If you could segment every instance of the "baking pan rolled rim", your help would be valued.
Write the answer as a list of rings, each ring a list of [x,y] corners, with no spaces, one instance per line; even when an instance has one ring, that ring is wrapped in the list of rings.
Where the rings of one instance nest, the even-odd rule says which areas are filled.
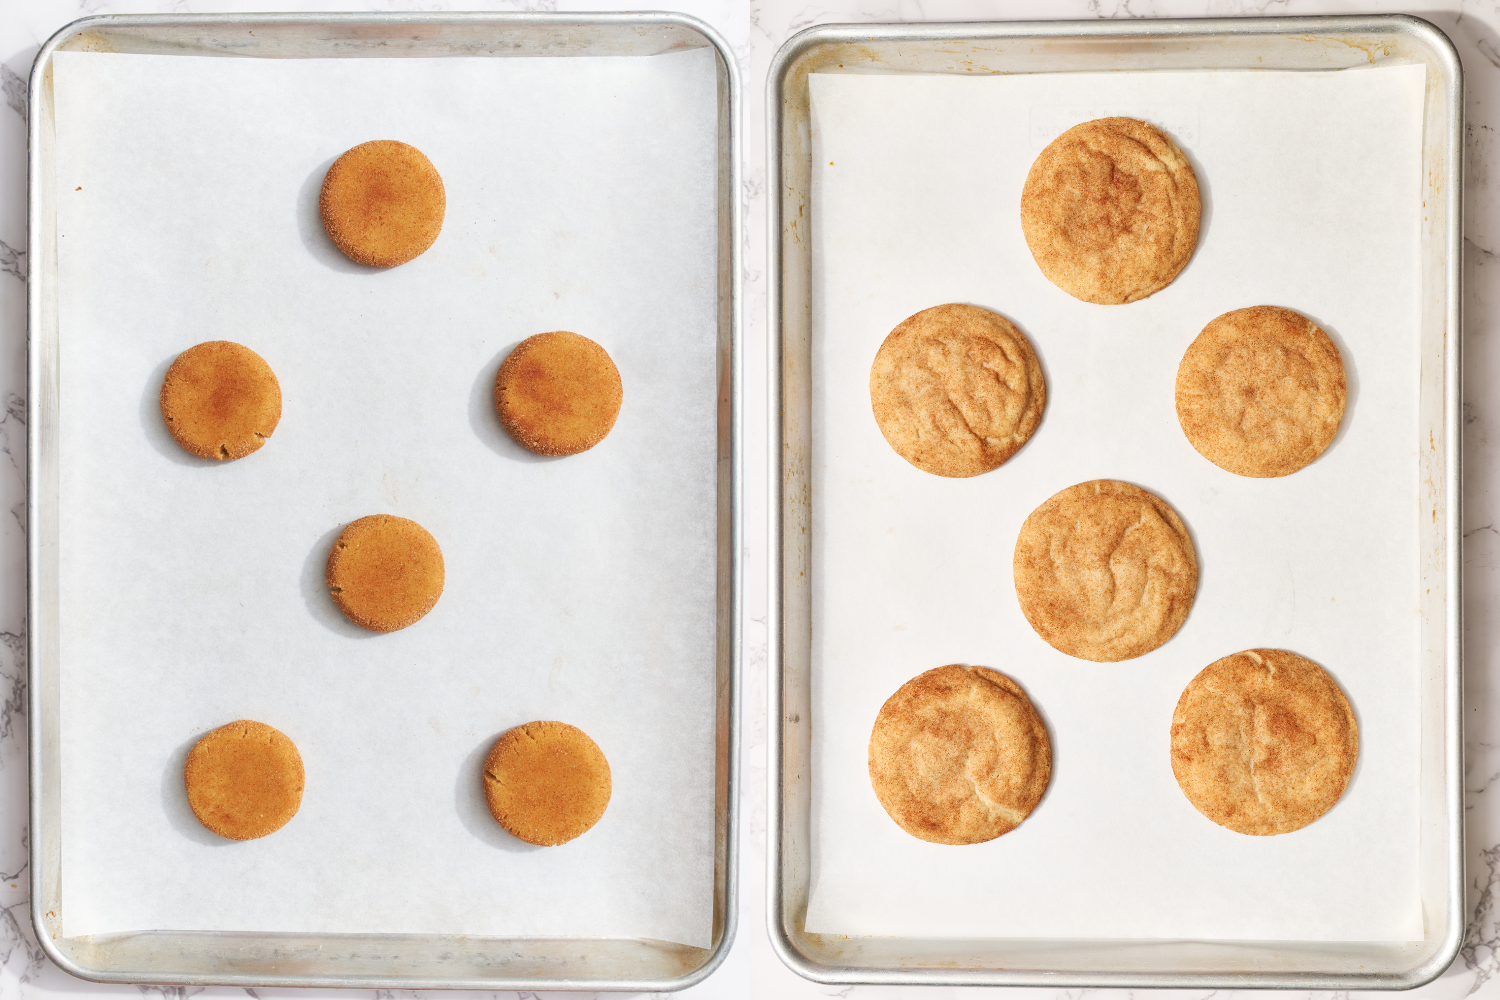
[[[696,17],[675,11],[631,12],[112,14],[79,18],[55,32],[40,49],[29,73],[27,251],[32,270],[27,285],[27,681],[31,924],[44,954],[57,966],[76,978],[101,983],[402,989],[677,991],[702,982],[724,962],[738,929],[738,867],[743,500],[743,376],[740,181],[740,74],[732,49],[718,30]],[[216,47],[215,33],[265,27],[314,34],[313,44],[326,44],[331,33],[398,26],[429,30],[450,27],[490,31],[497,39],[518,28],[550,31],[565,41],[576,31],[617,32],[625,43],[665,29],[698,36],[697,45],[715,50],[718,67],[718,328],[716,332],[720,421],[717,431],[719,578],[717,634],[714,941],[707,950],[644,939],[453,938],[413,935],[370,935],[356,940],[377,947],[415,938],[471,946],[488,941],[514,946],[551,941],[577,954],[579,945],[632,950],[613,975],[455,975],[444,971],[441,957],[426,973],[399,974],[328,971],[235,972],[227,957],[216,970],[173,970],[164,964],[149,968],[109,969],[80,962],[61,947],[51,922],[59,885],[55,822],[46,814],[57,807],[54,771],[46,756],[56,751],[55,706],[47,704],[48,685],[55,682],[55,573],[44,575],[57,546],[45,528],[56,517],[56,363],[41,340],[55,330],[55,309],[48,309],[56,278],[55,236],[48,231],[46,177],[51,56],[93,32],[107,44],[107,32],[129,30],[137,40],[165,36],[169,51],[182,55],[271,56]],[[228,957],[248,938],[269,942],[349,941],[350,935],[247,935],[230,932],[145,932],[67,939],[105,950],[148,939],[219,941]],[[666,950],[683,953],[671,975],[642,975],[643,953]],[[636,42],[640,50],[566,54],[645,55],[672,50]],[[370,39],[352,40],[371,48],[365,58],[399,58],[387,44],[375,51]],[[486,55],[480,50],[415,54]],[[510,959],[504,955],[493,966],[500,970]]]
[[[818,983],[836,984],[1138,988],[1412,989],[1437,979],[1456,958],[1464,937],[1463,721],[1462,717],[1461,338],[1463,70],[1456,49],[1440,28],[1410,14],[1149,20],[830,24],[808,27],[789,38],[773,57],[766,82],[768,191],[768,535],[768,793],[767,928],[775,953],[794,972]],[[1442,824],[1441,906],[1424,906],[1425,923],[1444,922],[1442,935],[1418,945],[1381,946],[1411,960],[1398,968],[1362,972],[1363,962],[1331,971],[1305,968],[1257,969],[1220,962],[1213,968],[1153,966],[1087,968],[1087,962],[960,964],[951,953],[925,962],[864,964],[837,958],[855,939],[805,933],[797,925],[805,911],[807,883],[790,876],[793,865],[806,874],[811,847],[800,823],[809,805],[811,756],[804,744],[811,711],[803,676],[787,667],[788,634],[810,624],[810,611],[787,598],[807,572],[807,552],[797,545],[809,528],[811,495],[797,441],[788,440],[788,425],[805,421],[799,387],[787,388],[788,372],[807,376],[802,358],[788,359],[788,333],[806,339],[812,304],[787,290],[810,291],[810,251],[795,248],[783,221],[804,207],[811,191],[788,178],[790,136],[807,128],[805,78],[822,47],[866,45],[879,72],[943,72],[898,65],[911,51],[880,61],[896,44],[1028,41],[1038,48],[1053,40],[1177,43],[1282,38],[1310,41],[1334,35],[1365,40],[1370,63],[1379,44],[1407,38],[1424,53],[1431,96],[1434,70],[1443,89],[1440,123],[1424,122],[1424,173],[1438,147],[1437,181],[1428,181],[1429,202],[1445,212],[1440,236],[1424,241],[1424,270],[1435,264],[1440,275],[1424,281],[1423,297],[1442,296],[1441,317],[1423,333],[1442,335],[1440,497],[1433,511],[1441,520],[1442,656],[1440,740],[1441,778],[1424,789],[1440,806],[1421,814],[1425,832],[1433,818]],[[1077,959],[1111,947],[1140,952],[1181,942],[1075,942]],[[1296,955],[1308,942],[1201,943],[1207,946]],[[1068,72],[1122,67],[1070,66]],[[1263,68],[1337,69],[1331,65]],[[989,72],[1037,72],[991,66]],[[1251,68],[1203,63],[1195,68]]]

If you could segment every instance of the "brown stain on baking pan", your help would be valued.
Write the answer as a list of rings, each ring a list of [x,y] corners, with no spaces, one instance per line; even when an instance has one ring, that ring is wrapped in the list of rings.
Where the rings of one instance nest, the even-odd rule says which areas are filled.
[[[106,35],[97,31],[84,31],[69,39],[58,47],[59,51],[72,51],[113,53],[117,51]]]
[[[1377,42],[1330,35],[1331,36],[1303,35],[1304,40],[1311,42],[1333,42],[1364,53],[1368,62],[1374,64],[1378,57],[1387,58],[1393,56],[1394,48],[1390,42]]]

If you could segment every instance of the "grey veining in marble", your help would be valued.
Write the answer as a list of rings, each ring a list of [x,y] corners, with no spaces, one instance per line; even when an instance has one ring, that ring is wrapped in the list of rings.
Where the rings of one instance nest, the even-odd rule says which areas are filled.
[[[27,118],[27,88],[25,79],[5,66],[0,66],[0,89],[3,89],[7,105],[21,117],[24,122]]]

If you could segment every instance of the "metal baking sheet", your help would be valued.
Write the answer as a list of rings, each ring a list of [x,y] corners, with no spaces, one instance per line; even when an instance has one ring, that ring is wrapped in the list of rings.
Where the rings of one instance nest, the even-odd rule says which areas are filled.
[[[706,26],[682,15],[649,13],[622,15],[274,15],[239,17],[110,17],[85,19],[60,32],[39,54],[32,79],[33,130],[31,136],[30,240],[42,265],[31,283],[29,360],[32,383],[30,509],[34,516],[29,571],[32,636],[32,711],[36,721],[31,748],[33,856],[33,916],[39,937],[57,964],[77,975],[101,981],[386,987],[391,988],[453,987],[483,989],[605,989],[660,990],[680,988],[707,976],[727,952],[734,930],[736,802],[738,635],[738,441],[739,399],[738,330],[737,139],[735,132],[738,98],[734,64],[721,40]],[[70,908],[65,867],[70,856],[64,818],[79,815],[77,791],[69,801],[66,790],[77,786],[79,769],[71,768],[72,782],[65,782],[61,772],[68,754],[78,752],[78,721],[87,712],[69,700],[70,683],[59,676],[77,677],[79,668],[64,661],[81,630],[69,627],[59,588],[60,573],[66,572],[69,551],[78,551],[75,533],[61,534],[60,524],[78,525],[88,518],[60,519],[59,510],[89,511],[75,506],[80,497],[65,493],[78,460],[67,466],[58,456],[68,440],[66,428],[80,407],[76,395],[72,408],[67,407],[66,387],[79,377],[80,364],[67,366],[72,375],[59,379],[59,368],[71,347],[61,340],[69,329],[79,330],[76,311],[59,314],[60,286],[59,250],[74,245],[63,233],[78,235],[72,227],[60,232],[58,220],[70,217],[58,210],[59,138],[65,127],[77,132],[72,117],[61,125],[58,118],[70,105],[61,100],[59,52],[79,65],[122,66],[121,56],[94,56],[89,53],[125,53],[155,57],[154,67],[172,66],[176,57],[240,57],[228,62],[216,58],[184,60],[181,66],[221,67],[235,79],[265,73],[315,71],[320,65],[339,79],[363,72],[356,61],[362,57],[406,60],[378,73],[394,87],[416,72],[450,76],[473,69],[519,80],[517,59],[541,56],[652,57],[695,59],[690,93],[696,93],[700,78],[707,83],[694,129],[696,177],[704,177],[695,210],[695,245],[705,247],[699,257],[706,274],[693,286],[698,318],[683,329],[702,339],[691,354],[701,359],[700,387],[686,406],[703,416],[694,425],[702,427],[689,454],[693,454],[692,495],[703,494],[702,565],[707,566],[690,602],[701,608],[702,650],[693,654],[704,670],[706,716],[700,727],[704,761],[699,773],[706,790],[703,810],[691,823],[704,831],[705,879],[712,870],[712,926],[700,947],[639,938],[589,936],[607,928],[572,930],[572,924],[557,921],[539,933],[514,922],[496,925],[487,937],[471,928],[443,921],[448,907],[400,907],[386,924],[348,922],[347,915],[363,912],[362,905],[351,905],[335,919],[291,912],[292,926],[252,916],[249,908],[236,908],[245,921],[226,920],[216,911],[205,924],[204,917],[165,914],[121,926],[96,916],[100,934],[69,930],[79,925],[81,912],[76,899]],[[608,66],[665,65],[653,62],[612,63],[608,58],[576,62],[554,59],[537,67],[550,79],[572,79],[561,67],[577,66],[580,74],[595,65],[602,74]],[[502,463],[493,467],[503,478],[518,469],[531,469],[529,481],[548,472],[543,467]],[[406,639],[440,647],[454,635],[445,628],[422,639],[415,630]],[[438,441],[469,428],[433,425],[426,440]],[[399,448],[397,472],[416,457],[410,440]],[[307,651],[334,634],[314,625]],[[313,348],[292,338],[281,349],[293,356]],[[297,683],[324,676],[336,684],[339,672],[312,670]],[[345,654],[332,647],[319,657],[330,665]],[[489,668],[475,678],[481,685],[501,676]],[[450,582],[462,580],[462,558],[451,567]],[[455,658],[455,664],[488,662],[488,656]],[[420,100],[420,85],[404,91],[405,100]],[[365,893],[378,891],[357,878],[351,887]],[[281,446],[284,457],[296,454],[295,439]],[[232,710],[212,694],[213,712]],[[609,619],[608,596],[602,596],[601,621]],[[506,519],[524,525],[526,514],[517,510]],[[538,622],[547,619],[546,601],[535,609]],[[375,666],[370,646],[357,659]],[[479,57],[461,62],[431,59],[452,56]],[[424,919],[400,916],[407,911],[429,913]],[[452,504],[437,497],[436,513]],[[420,272],[406,272],[406,280],[421,280]],[[156,455],[148,450],[142,460],[148,465]],[[485,430],[469,416],[475,434]],[[435,716],[427,724],[437,731],[440,722]],[[360,712],[344,695],[345,708]],[[366,335],[367,348],[381,342]],[[438,845],[446,834],[434,827]],[[398,724],[386,736],[407,730]],[[453,347],[467,342],[450,336]],[[63,723],[72,720],[74,729],[64,731]],[[453,848],[474,846],[464,839]],[[153,812],[148,824],[162,822]],[[467,799],[459,794],[460,814]],[[290,384],[296,397],[296,372]],[[308,825],[307,833],[326,828]],[[461,450],[468,438],[453,443]],[[472,585],[453,596],[471,593]],[[326,417],[319,424],[332,431]],[[181,927],[215,929],[185,931]],[[90,662],[112,659],[107,654]]]
[[[770,170],[779,197],[771,205],[771,487],[772,589],[771,726],[769,918],[771,938],[787,965],[808,978],[833,983],[1167,987],[1410,988],[1434,978],[1451,962],[1462,936],[1461,668],[1458,534],[1461,70],[1451,46],[1438,30],[1414,17],[1378,17],[997,24],[824,26],[801,33],[782,47],[768,80]],[[1412,479],[1421,483],[1420,507],[1420,651],[1411,670],[1420,686],[1419,881],[1424,938],[1402,944],[1275,941],[1050,939],[853,936],[813,933],[805,926],[813,874],[813,730],[819,726],[813,699],[813,516],[820,499],[812,472],[814,316],[812,162],[808,76],[813,73],[952,74],[1244,69],[1319,70],[1416,63],[1426,68],[1422,145],[1421,314],[1417,406],[1423,447]]]

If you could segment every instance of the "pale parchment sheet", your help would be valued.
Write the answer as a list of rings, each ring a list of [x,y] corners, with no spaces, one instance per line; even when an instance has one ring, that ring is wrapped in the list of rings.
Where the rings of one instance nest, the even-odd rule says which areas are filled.
[[[72,935],[158,928],[656,938],[707,947],[711,928],[715,662],[716,118],[713,52],[707,49],[649,58],[270,60],[59,53],[56,57],[62,429],[63,931]],[[422,258],[384,272],[349,263],[322,233],[315,202],[324,171],[343,150],[372,138],[400,138],[425,152],[443,176],[448,204],[442,235]],[[601,822],[562,848],[533,848],[505,835],[484,810],[481,761],[499,732],[535,718],[569,721],[595,738],[612,765],[613,797]],[[609,438],[581,456],[539,460],[510,441],[491,409],[498,363],[525,336],[558,328],[581,332],[605,346],[623,374],[624,407]],[[243,342],[270,362],[285,395],[281,425],[259,453],[222,465],[188,457],[166,436],[155,402],[165,367],[181,349],[212,338]],[[180,789],[184,754],[205,730],[242,717],[286,732],[303,753],[308,783],[300,813],[264,840],[232,844],[198,827]],[[377,511],[413,518],[435,535],[446,558],[446,591],[430,615],[406,630],[379,636],[346,623],[326,596],[322,571],[331,542],[346,522]]]
[[[1321,73],[1187,72],[995,76],[814,75],[811,79],[813,146],[813,882],[806,929],[822,933],[943,937],[1409,940],[1423,936],[1418,897],[1418,439],[1422,66]],[[1347,693],[1360,723],[1360,764],[1342,801],[1319,821],[1293,834],[1258,839],[1229,832],[1197,814],[1176,785],[1167,753],[1172,710],[1185,683],[1215,658],[1258,645],[1294,650],[1325,666]],[[1049,284],[1030,257],[1019,224],[1020,191],[1035,156],[1067,126],[1107,115],[1139,116],[1169,130],[1191,159],[1205,198],[1197,255],[1168,289],[1127,307],[1084,304]],[[1016,604],[1011,567],[1016,535],[1027,514],[1059,489],[1093,478],[1123,478],[1159,494],[1180,513],[1195,540],[1202,574],[1195,606],[1180,633],[1157,651],[1121,664],[1096,664],[1061,655],[1032,632]],[[882,702],[916,673],[952,662],[993,666],[1017,679],[1043,714],[1054,744],[1054,771],[1047,797],[1016,831],[981,846],[945,847],[910,838],[883,813],[866,776],[869,731]],[[1048,406],[1036,436],[1001,469],[964,481],[920,473],[889,449],[870,414],[868,369],[883,338],[907,315],[949,301],[971,302],[1005,314],[1032,339],[1048,379]],[[1324,457],[1291,477],[1257,481],[1221,471],[1194,452],[1175,419],[1174,382],[1181,354],[1209,319],[1251,304],[1286,305],[1314,318],[1339,344],[1350,382],[1343,428]]]

